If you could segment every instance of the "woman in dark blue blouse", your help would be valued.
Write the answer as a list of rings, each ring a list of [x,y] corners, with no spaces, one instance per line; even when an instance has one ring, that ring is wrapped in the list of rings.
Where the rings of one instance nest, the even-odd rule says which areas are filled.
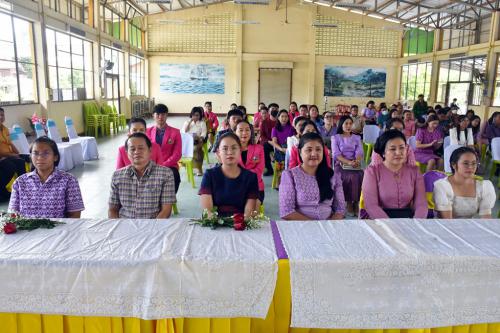
[[[241,151],[241,144],[238,137],[233,132],[229,132],[222,135],[215,149],[220,165],[207,170],[204,174],[199,192],[202,208],[211,211],[213,207],[217,207],[217,211],[220,216],[230,216],[237,213],[244,213],[245,217],[252,215],[256,208],[256,200],[259,194],[258,182],[256,174],[240,167],[238,163],[240,159]]]

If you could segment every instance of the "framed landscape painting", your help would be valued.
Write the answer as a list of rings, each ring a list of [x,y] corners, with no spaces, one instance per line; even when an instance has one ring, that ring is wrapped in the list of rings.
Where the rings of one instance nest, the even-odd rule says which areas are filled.
[[[324,72],[324,96],[345,97],[385,97],[386,81],[386,68],[380,68],[359,67],[345,66],[339,66],[325,65]]]
[[[224,65],[218,64],[160,64],[160,91],[163,92],[177,94],[224,94],[225,90],[225,70]]]

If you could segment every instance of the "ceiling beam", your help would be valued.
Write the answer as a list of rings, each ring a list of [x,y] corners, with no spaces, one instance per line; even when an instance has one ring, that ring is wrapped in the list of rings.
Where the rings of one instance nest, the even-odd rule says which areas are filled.
[[[476,4],[471,1],[453,0],[449,0],[453,3],[466,5],[466,6],[484,10],[492,11],[496,10],[490,6],[488,7],[481,5]],[[489,1],[488,2],[489,4]]]

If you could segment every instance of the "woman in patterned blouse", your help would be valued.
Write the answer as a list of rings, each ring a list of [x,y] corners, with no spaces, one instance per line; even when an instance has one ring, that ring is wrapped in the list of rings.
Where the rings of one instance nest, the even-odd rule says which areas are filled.
[[[9,211],[17,213],[24,217],[43,218],[79,218],[84,206],[78,182],[74,176],[66,172],[57,169],[60,156],[56,143],[49,138],[44,136],[36,139],[31,147],[31,157],[35,170],[29,173],[23,175],[16,180],[12,188],[12,193],[9,205]]]
[[[301,165],[295,168],[283,171],[279,192],[279,209],[281,218],[287,220],[310,220],[343,219],[345,211],[345,203],[341,180],[338,176],[333,174],[333,170],[328,166],[324,154],[324,144],[320,135],[316,133],[306,133],[301,138],[298,146],[301,163]]]

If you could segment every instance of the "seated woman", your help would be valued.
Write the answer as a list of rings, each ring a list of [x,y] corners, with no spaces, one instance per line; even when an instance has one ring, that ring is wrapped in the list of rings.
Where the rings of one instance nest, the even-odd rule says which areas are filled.
[[[426,218],[428,211],[423,177],[420,173],[418,168],[409,161],[408,156],[408,148],[404,134],[397,130],[389,130],[381,135],[375,143],[374,150],[381,158],[372,163],[365,171],[362,187],[362,192],[365,209],[371,219],[382,218]]]
[[[299,116],[294,118],[293,122],[293,126],[295,130],[295,135],[291,136],[287,138],[287,149],[290,151],[293,146],[297,147],[299,143],[300,139],[300,129],[303,123],[308,120],[308,119],[302,116]]]
[[[272,135],[271,133],[272,141],[271,143],[274,148],[275,156],[275,162],[285,162],[285,155],[287,147],[287,138],[295,135],[295,130],[290,124],[288,110],[282,109],[277,116],[278,120],[275,126],[272,130]]]
[[[128,135],[129,136],[134,133],[146,133],[146,121],[142,118],[131,118],[128,125],[129,130]],[[129,160],[127,152],[124,145],[119,147],[118,155],[117,159],[116,168],[117,170],[127,166],[131,164],[131,161]],[[151,149],[151,160],[155,162],[156,164],[161,165],[163,159],[160,145],[153,141]]]
[[[237,124],[235,133],[240,140],[241,146],[241,157],[239,161],[240,166],[256,174],[258,180],[259,196],[256,205],[257,212],[264,199],[264,192],[265,186],[262,178],[265,166],[264,147],[259,144],[255,144],[255,136],[253,127],[247,120],[242,120]]]
[[[339,121],[339,125],[337,129],[337,134],[333,137],[332,144],[332,148],[335,165],[334,169],[336,174],[340,175],[342,182],[345,200],[347,204],[348,213],[357,215],[358,209],[358,204],[361,192],[361,185],[363,181],[363,171],[361,168],[361,162],[363,158],[363,147],[360,136],[353,134],[352,129],[353,121],[351,117],[347,116],[342,116]]]
[[[310,105],[309,110],[309,119],[315,122],[316,126],[319,127],[324,125],[324,121],[320,115],[319,112],[318,107],[315,105]]]
[[[425,127],[418,129],[416,133],[416,145],[415,156],[417,161],[421,163],[427,164],[427,171],[430,171],[436,168],[441,170],[443,167],[443,160],[435,153],[443,145],[443,137],[442,133],[439,129],[439,119],[435,115],[431,115],[427,118]]]
[[[328,167],[324,155],[324,144],[320,135],[316,133],[306,133],[301,138],[299,145],[299,151],[302,162],[300,166],[283,172],[279,192],[279,209],[281,218],[287,220],[310,220],[343,219],[345,211],[345,204],[341,181],[337,175],[334,176],[333,170]]]
[[[450,145],[466,145],[471,147],[474,146],[474,136],[473,131],[471,126],[470,128],[470,120],[464,115],[458,116],[458,124],[449,130],[450,140]]]
[[[319,134],[319,130],[314,121],[310,120],[305,120],[299,129],[299,139],[303,134],[310,133],[315,133]],[[298,150],[298,146],[292,146],[290,150],[290,159],[288,165],[289,169],[293,168],[301,164]],[[324,149],[324,154],[328,167],[332,168],[331,167],[331,158],[330,152],[327,146],[325,144]]]
[[[29,173],[23,175],[16,180],[12,188],[12,193],[9,205],[9,211],[20,214],[25,217],[42,218],[79,218],[84,207],[78,182],[74,176],[67,172],[61,171],[56,168],[58,164],[60,157],[57,145],[54,141],[45,136],[36,139],[31,147],[30,153],[35,170]]]
[[[256,209],[256,201],[259,196],[258,180],[256,174],[243,168],[238,165],[241,157],[241,144],[239,139],[233,132],[227,132],[222,135],[216,145],[215,149],[220,165],[207,170],[203,177],[200,189],[198,194],[201,196],[201,207],[210,211],[216,206],[219,216],[231,216],[237,213],[243,213],[246,217],[251,216]]]
[[[453,175],[439,180],[434,183],[433,195],[436,209],[439,217],[447,219],[456,218],[491,218],[491,212],[496,200],[496,192],[490,180],[476,180],[474,176],[478,166],[477,156],[473,148],[467,147],[461,147],[453,151],[450,158],[450,163]]]
[[[203,118],[204,113],[203,108],[199,107],[193,107],[190,114],[190,120],[186,120],[182,128],[181,133],[189,133],[193,135],[194,140],[193,163],[194,168],[198,170],[197,176],[201,176],[203,173],[202,167],[204,158],[203,147],[204,141],[207,136],[207,129],[205,120]]]

